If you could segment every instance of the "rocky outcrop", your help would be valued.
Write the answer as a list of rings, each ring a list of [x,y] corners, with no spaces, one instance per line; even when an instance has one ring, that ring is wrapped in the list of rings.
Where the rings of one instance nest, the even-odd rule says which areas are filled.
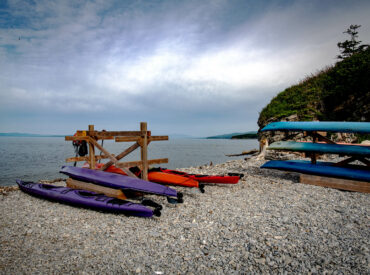
[[[307,78],[303,81],[286,89],[275,96],[271,101],[261,112],[258,121],[258,125],[260,129],[272,122],[279,121],[312,121],[316,120],[323,121],[370,121],[370,48],[362,52],[355,54],[321,71],[315,75]],[[359,142],[364,139],[370,139],[366,136],[356,136],[352,134],[333,134],[328,137],[337,142]],[[284,133],[280,132],[270,133],[259,133],[259,139],[267,138],[270,143],[285,138],[293,133]],[[301,133],[291,137],[295,140],[310,140]]]
[[[273,142],[284,140],[305,141],[312,141],[312,137],[309,136],[305,136],[303,132],[291,132],[276,131],[272,132],[259,132],[259,140],[267,139],[269,145]],[[355,143],[358,141],[358,137],[352,133],[333,133],[329,135],[325,132],[321,132],[320,134],[329,138],[335,142],[351,143]],[[278,120],[276,118],[272,118],[266,125],[272,122],[283,121],[299,121],[299,120],[297,115],[291,115],[291,116]]]

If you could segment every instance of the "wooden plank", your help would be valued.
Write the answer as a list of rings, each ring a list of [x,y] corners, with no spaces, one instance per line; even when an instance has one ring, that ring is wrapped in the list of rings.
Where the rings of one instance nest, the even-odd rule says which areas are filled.
[[[88,141],[89,139],[89,137],[87,136],[65,136],[65,141],[84,141],[82,140]]]
[[[147,139],[150,141],[160,141],[169,140],[169,137],[167,136],[151,136]]]
[[[122,168],[129,167],[133,167],[137,166],[141,168],[142,168],[142,161],[131,161],[129,162],[119,162],[114,165],[117,167]],[[148,160],[148,165],[159,164],[164,163],[168,163],[168,158],[163,158],[159,159],[156,159]]]
[[[82,161],[88,161],[88,157],[69,157],[71,158],[67,158],[66,157],[65,162],[69,162]]]
[[[116,137],[115,140],[117,142],[138,142],[140,139],[140,137],[135,136],[129,137],[131,136],[119,136],[121,137]]]
[[[136,142],[140,141],[141,138],[139,137],[131,137],[127,136],[123,137],[123,136],[121,137],[116,137],[115,140],[117,142],[132,142],[136,141]],[[170,139],[167,137],[169,136],[149,136],[148,138],[148,142],[155,141],[161,141]]]
[[[129,176],[134,178],[138,178],[135,174],[130,171],[127,167],[121,167],[122,170]]]
[[[351,180],[345,179],[326,177],[319,176],[313,175],[301,174],[300,177],[300,181],[301,183],[313,185],[326,187],[339,189],[344,190],[355,191],[359,192],[370,193],[370,183],[368,182]]]
[[[96,164],[95,159],[95,149],[93,144],[89,142],[89,161],[90,169],[95,169]],[[88,127],[90,132],[94,131],[94,125],[89,125]]]
[[[103,153],[109,157],[114,164],[118,162],[118,160],[114,157],[106,150],[92,138],[90,138],[90,142],[94,145],[98,147],[98,149],[102,151]],[[136,178],[138,177],[128,169],[126,168],[122,168],[122,169],[128,176]]]
[[[81,189],[90,191],[105,195],[111,197],[121,199],[127,199],[126,195],[120,190],[101,186],[90,183],[80,181],[69,178],[68,178],[66,182],[67,183],[67,187],[75,189]]]
[[[138,143],[136,143],[134,144],[121,153],[119,154],[115,157],[118,161],[133,151],[139,147],[140,147]],[[107,162],[102,168],[99,169],[101,170],[105,170],[115,162],[112,161]]]
[[[65,161],[67,162],[84,161],[88,161],[89,159],[88,155],[83,157],[71,157],[66,159]],[[106,159],[110,157],[103,155],[101,156],[95,156],[95,161],[103,159]]]
[[[147,124],[146,122],[142,122],[140,123],[141,135],[142,143],[140,144],[141,146],[141,153],[142,169],[141,178],[144,180],[148,180],[148,154],[147,149],[148,143],[147,128]]]
[[[81,141],[83,140],[88,141],[89,137],[90,136],[65,136],[65,140],[68,141],[75,141],[79,140]],[[97,139],[101,139],[106,140],[111,140],[115,138],[111,136],[108,137],[101,137]]]
[[[101,138],[101,137],[114,136],[114,137],[119,136],[141,136],[141,131],[89,131],[88,130],[87,135],[96,137]]]

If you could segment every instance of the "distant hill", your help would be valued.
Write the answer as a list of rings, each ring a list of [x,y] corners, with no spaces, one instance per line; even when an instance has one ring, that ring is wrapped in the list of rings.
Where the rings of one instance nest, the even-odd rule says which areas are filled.
[[[257,132],[255,131],[248,131],[250,132],[238,133],[233,133],[220,135],[207,137],[206,139],[256,139],[257,137]]]
[[[172,139],[193,139],[198,137],[196,137],[184,134],[168,134],[169,138]]]
[[[0,138],[1,136],[6,137],[63,137],[66,135],[48,135],[38,134],[22,133],[18,133],[14,132],[12,133],[0,133]]]
[[[271,101],[260,113],[257,125],[261,128],[271,122],[284,120],[288,117],[295,116],[296,120],[303,121],[313,120],[328,121],[370,121],[370,48],[362,52],[357,53],[343,60],[338,62],[333,66],[321,71],[317,74],[307,78],[299,84],[291,86],[278,94]]]

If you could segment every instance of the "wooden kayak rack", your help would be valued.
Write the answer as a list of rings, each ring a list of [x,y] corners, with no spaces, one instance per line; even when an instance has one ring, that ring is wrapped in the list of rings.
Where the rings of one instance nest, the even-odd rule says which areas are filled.
[[[339,178],[322,176],[300,173],[300,181],[301,183],[339,189],[344,190],[355,191],[359,192],[370,193],[370,187],[369,182],[358,180],[354,180]],[[323,142],[329,144],[335,144],[342,145],[337,143],[326,137],[327,133],[326,131],[308,131],[303,131],[303,137],[312,137],[312,143]],[[369,156],[350,155],[349,157],[334,164],[333,166],[341,167],[346,168],[351,162],[358,161],[362,162],[366,167],[370,167],[370,161],[368,160]],[[326,153],[306,152],[302,152],[303,156],[311,158],[311,164],[317,164],[317,159],[320,155]],[[299,130],[283,130],[285,133],[285,137],[282,139],[284,140],[290,139],[298,133],[288,134],[290,132],[299,132]],[[342,146],[346,146],[344,143]]]
[[[84,161],[89,163],[90,169],[96,169],[96,161],[102,159],[108,159],[110,160],[99,169],[104,171],[112,165],[122,169],[128,176],[137,177],[127,168],[137,166],[141,169],[141,178],[148,181],[148,171],[149,165],[164,163],[168,163],[168,158],[165,158],[148,160],[148,154],[147,147],[151,141],[157,141],[168,140],[168,136],[151,136],[151,131],[147,131],[147,122],[140,122],[140,131],[97,131],[94,129],[94,125],[89,125],[87,130],[78,130],[75,136],[65,136],[65,141],[86,141],[89,148],[88,152],[89,152],[88,156],[78,157],[71,157],[66,159],[66,162],[75,162]],[[117,155],[112,154],[109,152],[98,143],[98,140],[115,140],[115,142],[135,142],[135,143]],[[118,162],[123,158],[135,150],[140,147],[141,153],[141,160],[137,161],[123,162]],[[101,151],[102,155],[95,155],[95,148]]]

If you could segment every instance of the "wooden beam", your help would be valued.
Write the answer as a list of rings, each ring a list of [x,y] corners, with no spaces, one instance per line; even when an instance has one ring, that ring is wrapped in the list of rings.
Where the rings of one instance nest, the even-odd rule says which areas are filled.
[[[313,185],[326,187],[339,189],[344,190],[355,191],[359,192],[370,193],[370,184],[369,182],[359,181],[344,179],[335,178],[312,175],[301,174],[300,177],[300,181],[301,183]]]
[[[119,137],[115,137],[115,141],[118,142],[137,142],[141,139],[140,138],[139,136],[121,136]]]
[[[345,166],[350,163],[357,160],[363,162],[366,166],[370,166],[370,161],[368,160],[364,157],[356,156],[352,156],[352,157],[345,159],[339,162],[334,164],[334,166]]]
[[[311,153],[311,162],[312,164],[316,164],[317,158],[317,154],[315,153]],[[315,132],[311,132],[312,137],[313,139],[313,143],[316,143],[317,139],[317,133]]]
[[[84,141],[82,140],[88,141],[89,139],[89,137],[87,136],[65,136],[65,140],[68,141]]]
[[[66,159],[65,161],[67,162],[84,161],[88,161],[89,159],[88,155],[83,157],[71,157]],[[106,159],[110,157],[103,155],[101,156],[95,156],[95,161],[103,159]],[[114,156],[113,153],[112,155]]]
[[[136,143],[134,144],[121,153],[115,157],[118,161],[133,151],[139,147],[139,145],[140,144]],[[112,161],[107,162],[102,168],[99,169],[101,170],[105,170],[115,162]]]
[[[117,163],[117,159],[111,154],[95,140],[93,138],[89,137],[89,142],[92,143],[109,158],[115,163],[116,161]]]
[[[312,132],[312,137],[314,137],[314,136],[319,140],[323,141],[330,144],[336,144],[335,142],[331,140],[316,132]]]
[[[148,141],[147,128],[147,124],[146,122],[142,122],[140,123],[141,135],[141,139],[142,143],[140,144],[141,146],[141,155],[142,167],[141,178],[144,180],[148,180],[148,155],[147,151]]]
[[[170,138],[167,136],[149,136],[148,139],[150,141],[162,141],[167,140]]]
[[[89,142],[96,146],[100,150],[112,160],[109,162],[113,162],[114,164],[118,162],[118,160],[113,156],[99,144],[92,138],[90,136],[90,138]],[[128,169],[126,168],[122,168],[122,169],[128,176],[136,178],[138,177]]]
[[[81,141],[83,140],[88,141],[89,136],[65,136],[65,140],[68,141]],[[104,140],[111,140],[115,138],[111,136],[109,137],[103,137],[97,139]]]
[[[117,160],[117,161],[121,159],[139,147],[140,147],[138,143],[135,143],[124,151],[115,157]],[[115,163],[112,161],[110,161],[108,162],[99,169],[101,170],[105,170],[113,164]]]
[[[114,165],[119,168],[132,167],[137,166],[141,168],[142,168],[142,161],[132,161],[128,162],[119,162]],[[159,164],[164,163],[168,163],[168,158],[164,158],[160,159],[156,159],[148,160],[148,165]]]
[[[81,189],[90,191],[95,192],[100,194],[104,194],[107,196],[120,199],[127,199],[126,195],[120,190],[101,186],[90,183],[80,181],[69,178],[66,180],[67,187],[75,189]]]
[[[95,151],[94,144],[93,144],[89,142],[89,161],[90,169],[96,169],[95,155]],[[88,126],[89,132],[93,132],[94,130],[94,125],[90,125]]]
[[[140,141],[141,137],[137,137],[131,136],[133,137],[127,136],[119,136],[121,137],[116,137],[115,140],[117,142],[132,142],[136,141],[136,142]],[[148,143],[152,141],[161,141],[170,139],[168,137],[168,136],[148,136]]]
[[[365,157],[360,157],[357,159],[365,164],[365,165],[370,166],[370,161],[366,159],[368,158]]]
[[[102,137],[113,136],[113,137],[120,136],[139,136],[141,135],[141,131],[88,131],[87,134],[88,136],[92,136],[100,138]]]

